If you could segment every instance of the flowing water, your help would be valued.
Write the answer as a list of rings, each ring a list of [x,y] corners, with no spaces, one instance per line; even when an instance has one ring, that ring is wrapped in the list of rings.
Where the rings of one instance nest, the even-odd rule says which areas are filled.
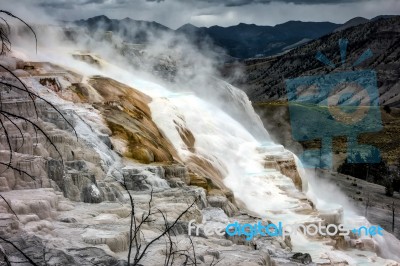
[[[297,191],[291,179],[274,169],[265,169],[263,165],[265,155],[271,155],[290,158],[292,154],[281,146],[272,142],[267,132],[263,128],[259,118],[255,113],[245,94],[230,86],[225,86],[234,100],[230,103],[241,105],[248,119],[252,121],[256,130],[245,128],[241,123],[225,112],[218,106],[197,96],[191,88],[181,93],[132,72],[118,67],[110,62],[105,63],[101,70],[79,61],[74,60],[67,53],[61,54],[59,50],[53,54],[48,50],[45,54],[41,54],[35,59],[53,62],[76,71],[86,76],[99,75],[110,77],[128,85],[152,97],[150,106],[153,120],[173,144],[181,158],[185,161],[194,153],[212,162],[215,167],[225,174],[224,184],[233,191],[235,197],[244,203],[249,210],[274,222],[282,221],[287,224],[313,222],[320,220],[316,214],[300,214],[297,210],[304,208],[304,202],[292,195]],[[350,249],[346,251],[339,251],[322,241],[308,238],[298,235],[292,238],[294,251],[311,253],[314,261],[328,262],[327,257],[343,258],[353,265],[385,265],[385,261],[379,258],[372,259],[375,255],[371,252]],[[368,222],[361,217],[357,217],[346,209],[338,205],[330,204],[312,191],[316,190],[307,180],[308,173],[300,168],[304,192],[312,200],[320,211],[330,213],[343,212],[343,220],[350,223],[349,227],[358,222],[364,224]],[[376,238],[376,244],[385,249],[384,256],[398,260],[398,240],[389,235],[385,237]],[[177,129],[177,125],[191,131],[195,138],[195,151],[190,151],[181,138]],[[257,131],[256,137],[253,131]]]

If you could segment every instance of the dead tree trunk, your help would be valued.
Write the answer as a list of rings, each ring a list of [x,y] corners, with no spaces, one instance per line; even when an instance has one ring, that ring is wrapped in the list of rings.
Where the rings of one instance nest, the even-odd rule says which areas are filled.
[[[392,207],[392,231],[394,234],[395,226],[395,205],[393,200]]]

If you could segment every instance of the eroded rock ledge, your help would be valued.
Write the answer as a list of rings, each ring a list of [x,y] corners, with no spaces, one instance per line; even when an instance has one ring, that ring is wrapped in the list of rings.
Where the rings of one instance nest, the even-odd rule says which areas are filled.
[[[150,189],[154,189],[152,207],[163,211],[171,222],[196,199],[196,203],[174,228],[178,245],[176,248],[189,248],[190,242],[187,233],[189,220],[216,228],[234,221],[254,223],[259,217],[250,216],[235,199],[233,193],[222,183],[223,175],[208,162],[206,158],[194,157],[184,163],[179,157],[173,146],[152,120],[148,105],[152,98],[132,88],[108,78],[96,76],[85,80],[78,74],[48,63],[27,62],[8,58],[15,61],[13,70],[31,90],[55,104],[68,121],[42,101],[36,99],[38,117],[30,98],[22,93],[10,92],[2,88],[0,92],[4,109],[28,117],[41,126],[58,149],[53,148],[42,134],[37,134],[33,128],[17,118],[12,122],[0,117],[11,137],[13,155],[12,164],[33,175],[35,180],[25,174],[0,166],[0,193],[6,201],[0,200],[0,235],[15,244],[35,261],[49,265],[126,265],[126,258],[129,245],[129,224],[131,212],[128,196],[119,181],[124,180],[134,199],[136,208],[135,219],[140,221],[142,214],[148,210]],[[246,242],[243,237],[211,236],[192,237],[199,265],[208,265],[213,261],[220,261],[218,265],[299,265],[307,261],[299,260],[291,251],[290,239],[258,237]],[[291,178],[300,191],[302,185],[293,158],[282,158],[271,156],[265,159],[265,166]],[[143,265],[162,265],[164,261],[165,243],[161,241],[151,247],[143,261]],[[155,213],[151,223],[145,224],[142,237],[148,242],[155,237],[164,219]],[[189,149],[194,149],[195,138],[188,129],[180,128],[181,138]],[[1,243],[0,251],[10,255],[16,260],[23,261],[23,257],[10,245]],[[2,134],[0,148],[0,160],[6,161],[10,156]],[[305,207],[301,211],[314,211],[302,195]],[[22,137],[16,129],[13,122],[25,130]],[[0,74],[10,78],[5,72]],[[73,130],[79,135],[77,139]]]

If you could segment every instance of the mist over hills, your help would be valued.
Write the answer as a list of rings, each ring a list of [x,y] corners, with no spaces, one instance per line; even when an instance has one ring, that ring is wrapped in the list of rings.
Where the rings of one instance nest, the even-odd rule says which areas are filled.
[[[237,25],[228,27],[215,26],[209,27],[197,27],[191,24],[186,24],[176,30],[173,30],[163,25],[153,21],[153,22],[134,20],[130,18],[120,19],[111,19],[103,15],[85,19],[75,21],[73,24],[86,28],[92,33],[99,31],[110,31],[118,35],[127,42],[138,43],[146,43],[149,39],[150,34],[158,35],[165,32],[183,35],[195,43],[208,41],[219,47],[223,48],[229,56],[241,59],[259,56],[267,56],[277,54],[282,52],[294,45],[303,43],[330,33],[342,25],[329,22],[313,22],[291,21],[273,26],[261,26],[253,24],[247,24],[241,23]]]
[[[85,20],[80,20],[73,23],[78,26],[87,29],[90,33],[101,32],[111,32],[128,43],[145,44],[151,41],[150,36],[157,36],[164,33],[175,35],[183,35],[196,44],[208,43],[226,52],[227,56],[221,56],[225,62],[232,62],[223,67],[223,73],[227,78],[236,77],[228,80],[246,91],[252,101],[257,102],[286,99],[284,84],[284,79],[305,75],[328,73],[335,70],[329,69],[315,58],[315,54],[319,49],[337,64],[340,60],[338,41],[341,37],[349,40],[347,62],[353,62],[366,50],[370,48],[374,56],[354,69],[373,69],[377,71],[381,104],[396,106],[400,104],[399,66],[399,36],[400,16],[379,16],[370,20],[360,17],[354,18],[343,24],[336,24],[328,22],[311,22],[291,21],[274,26],[261,26],[241,23],[235,26],[225,27],[216,26],[208,27],[197,27],[191,24],[186,24],[176,30],[171,29],[157,22],[139,21],[127,18],[121,20],[111,19],[105,16],[98,16]],[[231,69],[236,70],[238,65],[240,69],[241,74],[238,78]],[[214,54],[221,55],[221,51]]]
[[[149,33],[157,34],[161,32],[168,32],[173,31],[165,26],[156,22],[151,22],[138,20],[134,20],[130,18],[126,18],[119,20],[115,19],[111,19],[104,15],[101,15],[83,20],[79,20],[74,22],[75,25],[87,28],[89,32],[93,33],[100,30],[105,31],[110,31],[118,35],[128,42],[139,43],[144,43],[148,41]]]
[[[270,56],[283,53],[298,46],[328,34],[342,30],[382,18],[389,18],[394,16],[379,16],[370,20],[365,18],[359,17],[354,18],[342,24],[338,24],[329,22],[314,22],[290,21],[273,26],[263,26],[252,24],[241,23],[235,26],[223,27],[217,25],[209,27],[197,27],[191,24],[186,24],[175,30],[169,28],[159,23],[155,22],[136,20],[130,18],[118,19],[111,19],[106,16],[102,15],[86,19],[83,19],[73,22],[76,25],[86,28],[92,33],[99,31],[110,31],[117,35],[127,42],[136,43],[145,43],[149,41],[149,36],[152,34],[156,36],[166,32],[186,36],[188,39],[197,44],[205,42],[209,42],[218,47],[223,48],[230,57],[241,59]]]
[[[370,19],[356,17],[343,24],[338,24],[327,22],[313,22],[291,21],[273,26],[261,26],[241,23],[235,26],[225,27],[216,26],[208,27],[197,27],[191,24],[186,24],[176,30],[171,29],[157,22],[139,21],[127,18],[121,20],[111,19],[105,16],[98,16],[89,19],[76,21],[75,25],[85,28],[91,33],[108,31],[121,38],[128,43],[145,44],[151,41],[150,36],[157,36],[164,33],[175,35],[183,35],[199,46],[203,43],[211,44],[211,47],[221,48],[217,53],[227,64],[223,69],[223,74],[228,78],[235,76],[234,80],[229,80],[246,91],[252,101],[257,102],[272,100],[285,100],[286,95],[283,83],[285,79],[305,75],[328,73],[336,70],[330,70],[315,58],[315,53],[320,50],[336,63],[340,61],[338,41],[341,37],[349,40],[347,62],[354,62],[366,50],[370,48],[374,56],[354,69],[372,69],[377,70],[381,104],[396,106],[400,104],[399,86],[399,36],[400,16],[380,16]],[[237,70],[238,65],[243,72],[238,78],[231,70]],[[224,50],[227,56],[222,55]]]

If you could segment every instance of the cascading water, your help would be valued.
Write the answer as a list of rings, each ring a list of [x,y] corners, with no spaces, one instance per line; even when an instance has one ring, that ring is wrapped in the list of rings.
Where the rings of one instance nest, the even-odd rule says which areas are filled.
[[[266,134],[262,142],[258,140],[239,123],[217,107],[199,98],[193,94],[185,93],[181,95],[174,93],[170,95],[166,88],[155,85],[151,88],[157,88],[150,94],[154,99],[150,105],[153,119],[175,146],[183,160],[190,157],[193,152],[189,150],[179,135],[176,125],[190,130],[195,138],[195,153],[201,156],[206,156],[221,172],[225,172],[224,184],[233,191],[236,198],[245,203],[246,207],[251,211],[274,222],[282,221],[287,224],[316,222],[321,221],[316,212],[310,215],[299,214],[299,211],[305,209],[304,202],[293,196],[297,190],[292,180],[275,169],[264,169],[263,162],[265,155],[273,155],[281,157],[290,157],[293,153],[286,151],[283,147],[272,142]],[[351,264],[356,264],[368,262],[372,265],[381,265],[385,262],[379,258],[373,263],[368,258],[375,256],[370,252],[344,252],[335,250],[327,241],[311,240],[299,234],[291,238],[295,251],[309,253],[315,262],[326,263],[330,261],[323,258],[325,252],[327,258],[339,258],[347,261]],[[302,177],[305,187],[310,186],[307,193],[310,199],[314,198],[320,211],[332,216],[339,215],[342,210],[342,206],[335,204],[330,204],[313,194],[313,188],[307,183],[306,172],[302,172]],[[357,225],[351,216],[344,219],[349,227]],[[257,117],[253,110],[248,115],[254,116],[253,121],[257,121]],[[359,225],[365,225],[365,219],[358,219]],[[230,103],[247,101],[239,98]],[[140,85],[133,82],[134,87],[140,89]],[[389,252],[389,258],[398,259]],[[235,94],[241,97],[247,97],[242,94]]]
[[[48,51],[46,55],[40,55],[39,60],[52,62],[67,67],[71,67],[79,73],[87,76],[96,75],[107,76],[126,84],[152,97],[150,106],[153,120],[174,146],[182,160],[187,160],[193,155],[205,158],[225,176],[223,183],[232,190],[236,198],[245,204],[247,209],[274,222],[282,221],[287,224],[315,222],[320,220],[317,212],[299,212],[306,208],[292,180],[275,169],[265,169],[264,164],[265,155],[271,155],[283,158],[293,156],[291,152],[272,142],[267,133],[262,127],[261,121],[252,108],[245,94],[231,86],[221,82],[231,97],[230,104],[235,105],[239,103],[239,109],[244,109],[248,120],[255,124],[255,135],[217,105],[196,96],[195,89],[191,89],[189,93],[179,93],[154,82],[142,78],[137,74],[125,70],[109,63],[105,64],[102,69],[98,69],[74,59],[58,50],[55,55]],[[311,253],[314,261],[327,263],[326,258],[338,257],[346,260],[351,264],[364,263],[368,260],[369,265],[382,265],[387,262],[379,258],[369,259],[375,255],[371,252],[350,250],[346,251],[335,250],[332,246],[323,241],[307,238],[299,234],[291,239],[295,251]],[[306,172],[302,173],[303,187],[309,186],[307,195],[321,211],[334,212],[340,211],[340,207],[325,205],[323,200],[313,193],[312,185],[307,184]],[[383,253],[387,258],[399,259],[394,252],[395,247],[392,243],[399,240],[395,239],[386,240],[382,238],[376,238],[381,249],[391,246],[391,250]],[[179,134],[179,128],[189,129],[195,138],[194,149],[189,149]],[[345,222],[349,220],[344,209]]]
[[[261,143],[239,123],[219,108],[201,99],[194,94],[185,93],[181,94],[169,92],[167,88],[133,77],[131,81],[132,86],[150,95],[153,99],[150,105],[153,119],[158,126],[171,141],[179,153],[183,160],[190,157],[193,152],[189,150],[179,134],[176,125],[190,130],[195,138],[195,153],[212,161],[214,166],[226,174],[224,184],[233,191],[235,197],[245,203],[248,209],[275,222],[282,221],[288,224],[299,223],[316,222],[321,219],[314,215],[304,215],[294,212],[303,208],[303,203],[295,197],[290,196],[290,192],[297,191],[292,180],[274,169],[264,169],[263,162],[265,154],[280,156],[291,156],[292,154],[270,140],[267,134]],[[333,247],[322,241],[311,240],[299,235],[291,240],[295,251],[310,253],[316,262],[326,263],[327,259],[320,259],[321,255],[325,253],[330,257],[341,258],[355,264],[367,261],[359,258],[358,253],[335,251]],[[334,214],[341,207],[324,204],[322,199],[319,200],[321,210],[330,211]],[[364,251],[365,259],[374,255]],[[374,265],[382,265],[383,261],[378,259]],[[258,117],[253,112],[253,121],[257,121]],[[308,195],[312,198],[312,187]],[[302,177],[307,182],[305,172]],[[246,101],[239,98],[237,102]],[[242,94],[236,94],[242,97],[246,97]]]

